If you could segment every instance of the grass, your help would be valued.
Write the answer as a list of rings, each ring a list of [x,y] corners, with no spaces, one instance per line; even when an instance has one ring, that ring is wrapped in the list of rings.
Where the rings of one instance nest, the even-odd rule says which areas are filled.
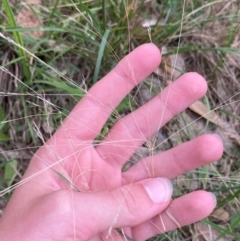
[[[11,27],[16,27],[16,23],[15,18],[13,14],[12,9],[8,1],[7,0],[3,0],[3,4],[7,18],[8,21]],[[30,79],[30,74],[27,62],[27,57],[26,52],[22,49],[18,48],[20,49],[17,49],[18,54],[22,59],[22,61],[23,71],[26,79]],[[13,35],[15,42],[22,46],[23,46],[23,41],[19,32],[14,32]]]
[[[208,80],[209,90],[204,100],[210,111],[214,109],[228,128],[224,129],[203,119],[194,122],[199,116],[188,109],[164,127],[158,134],[160,142],[165,141],[158,149],[164,150],[205,133],[217,133],[222,137],[225,144],[225,153],[219,162],[198,169],[178,178],[175,182],[175,197],[191,191],[202,188],[214,192],[219,200],[217,209],[222,208],[231,215],[228,221],[210,218],[204,221],[214,230],[219,230],[219,237],[232,236],[236,240],[240,239],[239,212],[240,179],[239,174],[240,167],[239,160],[240,155],[239,144],[235,140],[240,137],[239,81],[240,73],[239,61],[240,57],[240,5],[239,1],[187,0],[184,7],[182,1],[174,0],[152,1],[90,1],[73,1],[67,0],[43,1],[41,6],[30,7],[36,17],[42,20],[44,35],[36,40],[31,37],[31,33],[39,31],[39,27],[26,28],[17,26],[14,19],[21,9],[20,1],[12,1],[4,0],[0,6],[0,31],[6,38],[0,37],[0,56],[1,66],[9,69],[12,75],[0,71],[0,90],[0,188],[3,189],[20,179],[32,154],[42,143],[33,129],[33,122],[40,128],[43,138],[47,140],[84,93],[79,86],[86,90],[113,68],[118,61],[129,52],[141,44],[151,41],[163,50],[163,60],[159,70],[148,79],[139,89],[135,89],[130,98],[126,98],[118,108],[118,115],[123,116],[139,106],[144,98],[142,89],[149,90],[150,94],[157,92],[175,78],[180,72],[195,71],[200,73]],[[194,235],[200,235],[196,227],[192,225],[186,228],[156,237],[154,240],[195,240]],[[101,134],[104,135],[117,118],[113,115]],[[154,20],[155,24],[148,28],[141,27],[144,20]],[[47,104],[36,96],[43,95],[52,105]],[[235,134],[236,138],[230,138],[225,129]],[[175,59],[177,52],[176,70],[172,75]],[[7,202],[8,196],[3,196],[3,203]],[[8,41],[8,37],[14,40],[16,44]],[[161,79],[161,86],[154,84]],[[184,66],[179,63],[182,59]]]

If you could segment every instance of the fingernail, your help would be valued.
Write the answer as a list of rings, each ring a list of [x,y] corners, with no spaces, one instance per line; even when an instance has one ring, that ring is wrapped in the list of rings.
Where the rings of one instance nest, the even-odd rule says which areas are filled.
[[[214,209],[217,205],[217,199],[215,195],[213,193],[209,192],[212,196],[214,200],[215,204]]]
[[[153,179],[146,181],[143,185],[150,198],[154,203],[159,204],[166,202],[170,200],[173,192],[173,187],[171,181],[166,178],[156,178],[154,179]]]

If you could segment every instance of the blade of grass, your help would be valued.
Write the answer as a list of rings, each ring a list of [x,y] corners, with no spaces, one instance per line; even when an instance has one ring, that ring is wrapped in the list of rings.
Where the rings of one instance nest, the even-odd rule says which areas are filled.
[[[78,4],[80,5],[80,9],[83,9],[88,16],[89,20],[90,19],[92,26],[94,26],[94,29],[99,32],[101,33],[101,31],[102,31],[100,26],[99,23],[99,22],[89,9],[84,3],[79,2]]]
[[[106,27],[107,29],[106,22],[106,1],[104,0],[102,0],[102,5],[103,19],[103,31],[106,32]]]
[[[102,39],[99,50],[98,54],[98,58],[97,58],[95,70],[94,74],[93,83],[96,83],[98,78],[100,69],[103,56],[104,52],[107,42],[108,37],[110,32],[109,30],[106,30]]]
[[[49,19],[47,25],[49,25],[50,26],[53,22],[53,18],[55,13],[57,9],[57,7],[59,3],[60,0],[57,0],[54,5],[49,17]]]
[[[31,81],[30,80],[30,73],[27,62],[27,55],[25,51],[23,49],[19,48],[18,49],[18,55],[22,57],[23,57],[22,62],[24,75],[26,79],[27,82]],[[8,20],[11,27],[16,27],[16,23],[15,20],[12,10],[8,1],[9,0],[3,0],[3,4]],[[23,42],[21,37],[19,33],[20,32],[14,32],[13,34],[15,41],[16,42],[20,45],[23,46]]]
[[[215,229],[220,231],[223,235],[227,235],[227,234],[235,238],[237,239],[235,240],[240,240],[240,235],[237,234],[232,232],[231,231],[216,224],[212,223],[212,222],[207,220],[203,220],[202,222],[208,225],[209,225]]]

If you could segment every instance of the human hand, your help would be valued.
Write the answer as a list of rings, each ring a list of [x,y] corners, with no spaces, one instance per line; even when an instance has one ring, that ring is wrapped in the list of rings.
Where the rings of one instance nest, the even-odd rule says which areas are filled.
[[[152,44],[145,44],[136,49],[126,57],[106,76],[91,88],[82,100],[75,107],[51,139],[41,147],[33,157],[20,185],[13,194],[0,221],[0,234],[1,240],[85,240],[104,240],[108,238],[114,240],[126,240],[115,230],[122,229],[126,235],[134,240],[144,240],[153,236],[197,221],[209,215],[215,206],[214,196],[204,191],[196,191],[171,201],[172,188],[167,178],[172,179],[183,173],[219,159],[223,151],[222,141],[216,135],[204,135],[162,153],[145,158],[125,172],[121,171],[122,167],[139,147],[172,118],[204,95],[207,89],[207,85],[204,79],[196,73],[185,74],[149,102],[132,113],[118,120],[113,127],[100,143],[94,143],[94,139],[98,136],[104,124],[113,110],[129,92],[133,88],[158,67],[161,57],[158,49]]]

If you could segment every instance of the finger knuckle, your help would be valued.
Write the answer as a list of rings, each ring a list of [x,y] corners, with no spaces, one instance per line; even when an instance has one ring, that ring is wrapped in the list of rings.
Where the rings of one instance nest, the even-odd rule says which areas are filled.
[[[131,224],[135,223],[136,219],[136,214],[139,213],[140,209],[139,201],[138,201],[136,196],[132,191],[130,186],[126,186],[128,187],[123,187],[119,189],[117,196],[116,193],[112,193],[112,194],[116,200],[119,206],[118,205],[120,212],[120,216],[122,212],[122,214],[127,217],[129,224]]]

